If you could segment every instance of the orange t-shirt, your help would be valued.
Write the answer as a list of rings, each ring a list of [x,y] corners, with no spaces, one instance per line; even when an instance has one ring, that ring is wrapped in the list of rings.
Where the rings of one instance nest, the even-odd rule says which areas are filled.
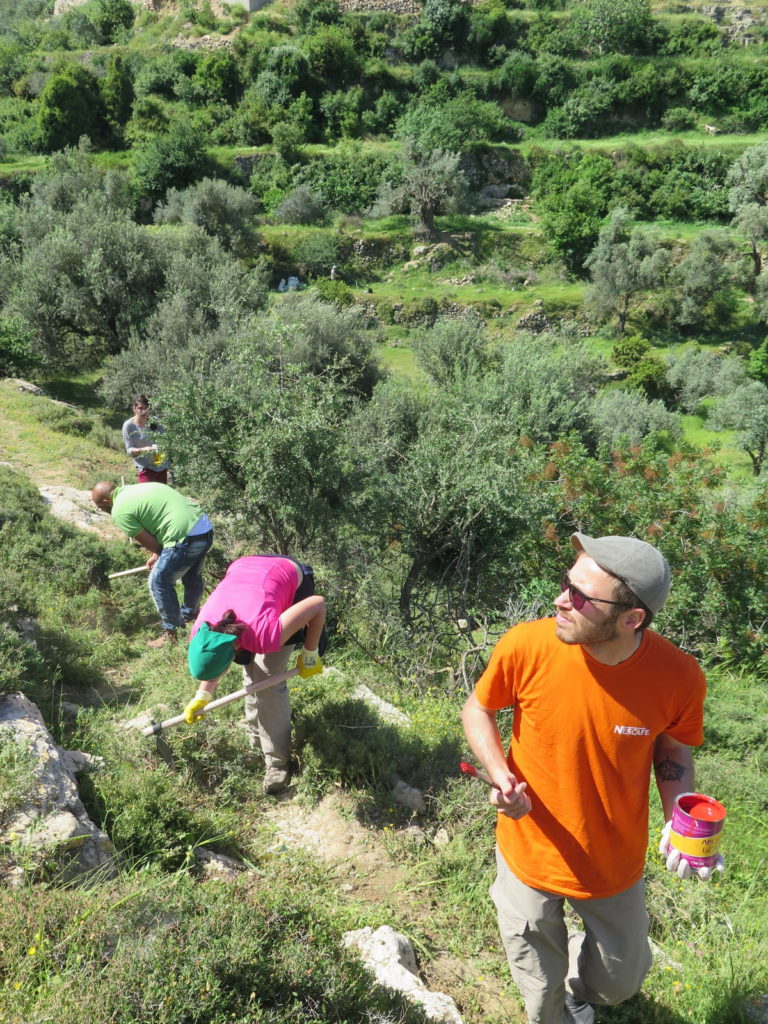
[[[702,744],[703,702],[707,685],[697,661],[651,630],[645,632],[637,652],[617,666],[606,666],[592,658],[580,645],[567,645],[556,638],[554,618],[516,625],[500,639],[474,692],[481,705],[492,712],[514,705],[511,745],[506,760],[519,781],[526,781],[533,806],[530,813],[517,821],[500,814],[497,819],[497,844],[513,872],[528,886],[579,898],[605,898],[631,887],[642,875],[648,835],[649,784],[654,741],[663,731],[687,746]]]

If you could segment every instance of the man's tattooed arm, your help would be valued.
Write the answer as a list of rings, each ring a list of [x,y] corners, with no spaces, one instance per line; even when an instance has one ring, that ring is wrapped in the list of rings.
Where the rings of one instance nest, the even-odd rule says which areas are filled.
[[[654,765],[657,781],[661,782],[674,781],[680,781],[683,777],[686,769],[684,765],[668,758],[659,761]]]
[[[666,734],[661,734],[656,740],[653,759],[656,781],[664,810],[665,820],[670,820],[675,799],[681,794],[695,789],[695,781],[691,749],[687,745],[679,743]]]

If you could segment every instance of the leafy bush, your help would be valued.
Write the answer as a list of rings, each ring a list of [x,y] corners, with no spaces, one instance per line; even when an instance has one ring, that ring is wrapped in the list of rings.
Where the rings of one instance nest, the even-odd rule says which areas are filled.
[[[322,301],[343,308],[353,304],[354,300],[354,293],[352,289],[342,281],[328,278],[320,278],[314,282],[313,286],[316,292]]]
[[[42,357],[36,350],[32,332],[17,319],[0,318],[0,376],[11,377],[26,377],[30,375],[34,377],[40,370],[43,364]]]
[[[144,62],[136,74],[134,86],[137,97],[143,97],[151,93],[158,94],[169,99],[174,97],[177,84],[182,78],[190,76],[194,73],[197,60],[196,56],[188,52],[175,50],[168,54],[164,54]]]
[[[57,432],[69,435],[84,437],[93,430],[94,422],[89,416],[79,414],[76,409],[46,403],[36,410],[36,416],[39,421]]]
[[[597,437],[611,446],[617,446],[622,443],[639,444],[649,435],[664,433],[666,442],[677,441],[682,437],[682,427],[678,416],[668,411],[662,402],[657,399],[650,401],[639,392],[616,389],[605,389],[597,395],[593,408],[593,413]]]
[[[48,674],[48,667],[38,649],[13,625],[6,622],[0,622],[0,694],[9,694],[23,691],[33,700],[38,693],[44,692],[43,687]],[[5,618],[9,614],[4,608],[0,613]]]
[[[692,130],[696,125],[696,115],[690,110],[683,107],[674,107],[668,109],[662,117],[661,124],[664,129],[673,132],[685,131]]]
[[[281,222],[289,224],[311,224],[323,220],[324,212],[320,198],[307,186],[300,185],[291,192],[277,207],[274,212],[275,219]]]
[[[46,152],[62,149],[67,146],[76,145],[84,134],[94,141],[104,141],[109,135],[104,104],[95,76],[82,66],[71,64],[50,77],[41,95],[35,119],[38,132],[40,148]]]
[[[460,751],[456,735],[448,720],[429,738],[415,728],[406,729],[382,722],[378,714],[364,702],[351,696],[352,684],[346,682],[299,688],[292,697],[296,721],[296,746],[302,761],[302,785],[316,799],[341,781],[345,785],[390,794],[394,775],[404,778],[411,784],[423,789],[439,786],[453,770]]]
[[[363,149],[359,143],[347,143],[339,146],[323,160],[314,160],[304,169],[303,174],[310,188],[317,193],[327,207],[347,213],[361,212],[369,207],[374,199],[379,182],[387,165],[387,158]]]
[[[201,227],[206,233],[217,237],[227,249],[237,250],[253,239],[255,218],[257,203],[254,197],[246,190],[219,179],[205,178],[183,190],[169,189],[164,202],[159,204],[154,213],[154,221],[159,224],[187,223]]]
[[[234,56],[229,51],[210,53],[201,58],[196,67],[192,80],[192,84],[198,95],[208,101],[221,101],[232,104],[238,99],[242,92],[243,85],[238,64]]]
[[[470,91],[463,91],[456,96],[448,99],[442,96],[429,97],[415,101],[397,122],[395,134],[400,139],[411,138],[420,153],[424,154],[436,150],[460,151],[473,142],[489,141],[515,141],[516,133],[509,120],[496,103],[477,99]]]
[[[203,176],[206,162],[204,142],[188,121],[176,118],[166,133],[150,139],[137,151],[135,159],[135,172],[137,184],[143,194],[153,199],[159,199],[171,188],[184,188]]]
[[[327,232],[319,231],[307,235],[295,249],[296,258],[300,274],[306,277],[315,277],[328,275],[338,259],[338,243],[334,235]]]
[[[104,42],[110,43],[116,42],[123,30],[129,29],[133,26],[136,10],[129,0],[89,0],[87,14],[99,32]]]

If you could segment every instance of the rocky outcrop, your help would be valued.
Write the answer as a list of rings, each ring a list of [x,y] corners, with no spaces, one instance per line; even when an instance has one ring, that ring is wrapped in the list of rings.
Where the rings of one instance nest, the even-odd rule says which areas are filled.
[[[339,5],[342,10],[359,12],[382,11],[406,15],[419,14],[423,6],[423,0],[339,0]]]
[[[765,24],[768,19],[765,10],[733,4],[726,1],[718,4],[709,4],[703,5],[698,9],[697,13],[709,18],[722,27],[725,35],[734,41],[743,45],[748,45],[757,41],[754,31],[755,26]]]
[[[419,977],[417,966],[412,946],[407,937],[395,931],[390,926],[382,926],[374,931],[369,927],[346,933],[343,938],[344,946],[358,951],[367,967],[372,971],[378,984],[402,993],[408,1000],[421,1006],[425,1013],[430,1019],[448,1024],[462,1024],[462,1018],[452,997],[440,992],[430,991]]]
[[[26,746],[34,758],[34,782],[27,793],[19,795],[19,803],[7,813],[0,826],[0,846],[4,848],[0,868],[0,883],[15,887],[35,879],[54,879],[59,883],[82,882],[89,879],[113,877],[117,871],[117,854],[108,836],[91,821],[80,799],[75,773],[99,768],[98,759],[78,751],[66,751],[57,745],[46,728],[38,708],[22,694],[0,695],[0,729],[13,741]]]
[[[520,151],[508,146],[480,145],[461,155],[460,166],[473,191],[477,192],[490,185],[503,186],[508,197],[522,198],[529,193],[531,172],[528,164]]]
[[[39,491],[52,515],[58,519],[89,532],[95,533],[106,539],[125,539],[124,534],[114,524],[109,516],[95,508],[91,499],[90,491],[61,486],[42,485]]]

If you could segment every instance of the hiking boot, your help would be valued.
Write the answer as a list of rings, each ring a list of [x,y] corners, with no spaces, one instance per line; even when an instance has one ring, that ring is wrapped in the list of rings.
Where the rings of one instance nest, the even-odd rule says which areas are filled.
[[[575,1024],[593,1024],[595,1018],[593,1008],[591,1004],[587,1002],[579,1000],[571,993],[567,992],[565,998],[565,1007],[571,1021]]]
[[[177,643],[177,632],[174,628],[169,630],[165,629],[160,637],[147,643],[147,647],[157,649],[161,648],[167,645],[171,645]]]
[[[270,766],[266,768],[263,781],[263,790],[266,795],[275,795],[283,791],[288,787],[290,780],[290,771],[288,767]]]

